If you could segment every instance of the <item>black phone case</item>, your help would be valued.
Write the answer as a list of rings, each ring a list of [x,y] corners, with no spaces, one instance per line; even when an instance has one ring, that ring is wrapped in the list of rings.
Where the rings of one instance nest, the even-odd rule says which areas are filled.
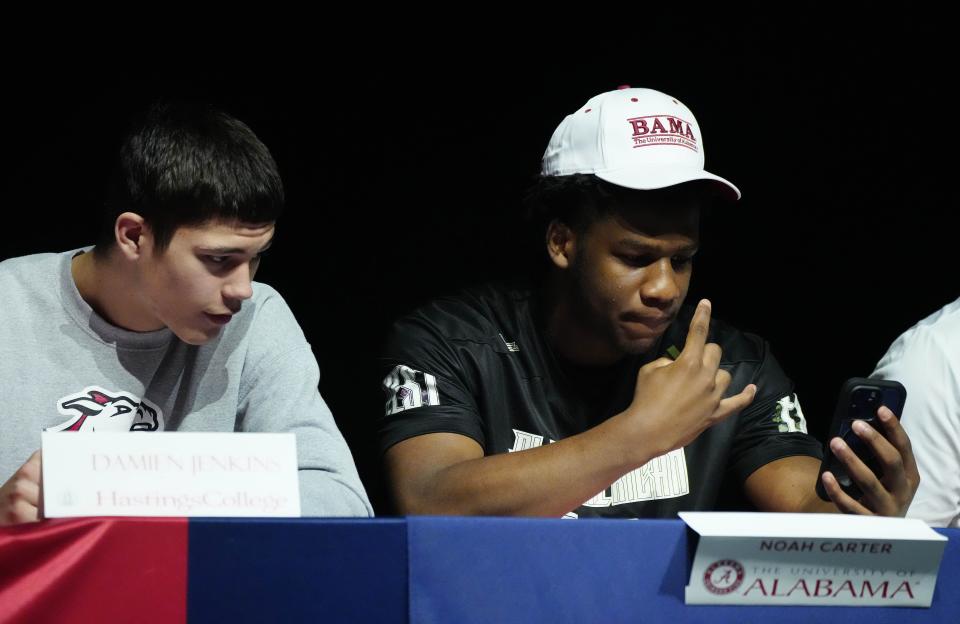
[[[876,423],[876,410],[881,405],[887,406],[899,420],[906,400],[906,389],[898,381],[861,378],[851,378],[846,381],[841,389],[830,430],[830,434],[824,445],[824,458],[821,465],[816,486],[816,491],[821,500],[830,501],[822,482],[822,474],[828,470],[835,476],[843,491],[856,500],[860,499],[862,492],[855,482],[851,479],[845,467],[834,455],[829,446],[829,441],[834,437],[841,437],[860,458],[878,477],[882,477],[882,470],[871,450],[853,431],[850,426],[854,420],[864,420],[882,433],[881,427]],[[879,394],[879,399],[869,412],[866,402],[858,399],[860,390],[867,393],[872,390]]]

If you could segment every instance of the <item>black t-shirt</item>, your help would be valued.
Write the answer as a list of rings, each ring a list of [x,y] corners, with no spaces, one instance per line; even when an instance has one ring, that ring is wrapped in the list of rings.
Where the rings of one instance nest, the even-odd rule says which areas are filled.
[[[575,366],[558,360],[547,343],[534,292],[493,284],[452,297],[437,299],[395,323],[381,361],[386,397],[385,415],[378,424],[382,451],[403,440],[427,433],[450,432],[476,439],[487,455],[524,450],[578,434],[624,410],[633,399],[637,372],[644,363],[668,354],[670,347],[682,350],[694,308],[685,305],[656,347],[644,356],[629,357],[614,366],[601,369]],[[806,433],[806,425],[791,383],[779,366],[764,340],[713,320],[708,338],[723,348],[721,366],[733,376],[726,396],[737,394],[750,382],[759,388],[753,403],[739,414],[705,431],[692,444],[654,459],[621,478],[568,515],[572,517],[674,517],[678,511],[737,507],[742,483],[756,469],[776,459],[800,454],[821,458],[821,444]]]

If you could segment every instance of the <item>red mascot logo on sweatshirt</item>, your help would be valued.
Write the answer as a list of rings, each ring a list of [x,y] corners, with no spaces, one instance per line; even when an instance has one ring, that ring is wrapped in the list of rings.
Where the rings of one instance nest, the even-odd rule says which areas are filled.
[[[116,432],[127,431],[151,431],[162,430],[163,426],[162,412],[157,406],[146,400],[126,392],[105,390],[96,386],[90,386],[78,393],[61,398],[57,403],[58,412],[70,418],[63,423],[46,429],[48,431],[83,431],[87,432],[100,431]]]

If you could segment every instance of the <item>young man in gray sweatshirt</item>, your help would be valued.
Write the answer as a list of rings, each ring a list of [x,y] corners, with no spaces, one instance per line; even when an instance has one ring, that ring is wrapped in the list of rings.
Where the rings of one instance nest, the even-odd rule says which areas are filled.
[[[197,105],[169,104],[153,106],[130,133],[122,148],[101,239],[91,248],[13,258],[0,263],[0,385],[8,397],[17,396],[0,415],[0,525],[36,520],[40,503],[40,432],[45,431],[132,431],[200,431],[295,432],[297,439],[302,514],[332,516],[370,516],[373,512],[347,446],[318,390],[319,370],[309,344],[282,297],[269,286],[252,281],[263,252],[269,248],[284,198],[281,181],[272,155],[245,124],[223,113]]]

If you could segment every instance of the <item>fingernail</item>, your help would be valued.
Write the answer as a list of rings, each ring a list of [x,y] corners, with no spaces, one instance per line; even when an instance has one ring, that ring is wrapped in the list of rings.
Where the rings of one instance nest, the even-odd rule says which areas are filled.
[[[700,306],[709,309],[711,308],[711,302],[707,299],[702,299],[699,303]]]
[[[854,431],[859,434],[867,433],[869,427],[863,421],[859,420],[855,420],[851,426]]]
[[[845,445],[843,441],[839,438],[833,438],[830,442],[830,447],[832,451],[836,453],[842,451]]]

